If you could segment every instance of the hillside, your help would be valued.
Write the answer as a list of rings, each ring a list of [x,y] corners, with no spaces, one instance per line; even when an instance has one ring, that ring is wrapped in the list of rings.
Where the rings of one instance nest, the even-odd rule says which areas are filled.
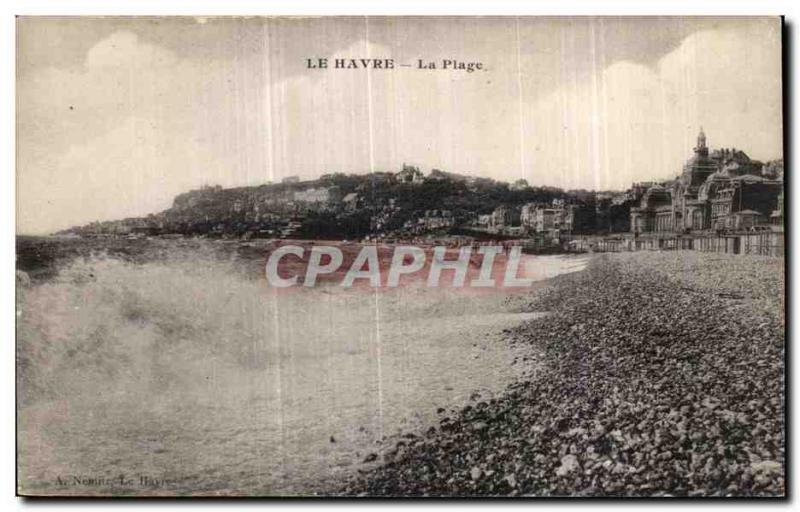
[[[594,207],[595,193],[583,191],[566,191],[551,187],[530,187],[523,179],[513,184],[434,170],[426,177],[415,167],[405,166],[397,173],[379,172],[363,175],[337,173],[324,175],[315,180],[301,181],[289,178],[282,183],[224,189],[218,186],[208,186],[177,195],[170,209],[146,217],[97,222],[65,230],[59,234],[93,235],[166,234],[249,237],[296,236],[308,238],[360,238],[372,234],[394,232],[433,212],[439,216],[444,209],[456,227],[473,221],[480,215],[490,214],[501,205],[516,209],[527,203],[548,204],[557,199],[570,203]]]

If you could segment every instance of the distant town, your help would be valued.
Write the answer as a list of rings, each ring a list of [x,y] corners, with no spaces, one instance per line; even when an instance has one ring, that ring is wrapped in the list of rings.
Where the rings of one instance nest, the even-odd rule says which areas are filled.
[[[226,189],[212,185],[178,195],[170,209],[143,217],[93,223],[63,231],[58,235],[98,237],[194,236],[214,238],[287,238],[395,241],[437,237],[507,240],[521,239],[540,247],[581,247],[587,243],[600,250],[701,246],[725,252],[743,252],[741,235],[763,234],[758,252],[782,253],[784,210],[783,160],[764,162],[750,159],[744,151],[733,148],[708,149],[706,135],[700,130],[695,148],[677,177],[666,181],[633,183],[625,192],[573,190],[534,186],[522,179],[509,184],[486,178],[467,176],[433,169],[426,175],[418,167],[404,164],[399,172],[376,172],[364,175],[332,173],[305,182],[296,177],[286,177],[279,183]]]

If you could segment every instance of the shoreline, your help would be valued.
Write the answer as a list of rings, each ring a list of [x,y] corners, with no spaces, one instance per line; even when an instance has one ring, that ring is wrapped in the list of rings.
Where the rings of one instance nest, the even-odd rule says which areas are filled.
[[[322,286],[312,309],[309,296],[288,294],[275,303],[274,331],[252,320],[267,318],[255,313],[263,302],[261,284],[247,278],[248,257],[241,269],[225,264],[216,270],[191,265],[169,273],[164,265],[175,260],[161,251],[95,269],[79,269],[78,275],[34,287],[29,292],[51,296],[45,291],[61,285],[87,287],[119,302],[98,301],[108,314],[84,318],[101,333],[120,328],[153,337],[153,346],[176,363],[196,361],[176,375],[166,366],[156,368],[158,376],[179,386],[206,375],[208,359],[194,357],[161,345],[160,336],[175,340],[175,334],[215,347],[217,339],[230,339],[231,353],[222,353],[239,378],[213,380],[211,405],[230,391],[253,388],[264,367],[274,372],[268,381],[287,392],[291,403],[315,396],[312,375],[292,362],[298,356],[322,373],[327,393],[320,401],[319,427],[301,434],[298,428],[306,422],[291,406],[279,423],[281,460],[303,456],[322,465],[311,471],[248,456],[246,474],[260,474],[257,495],[428,495],[725,496],[785,494],[783,423],[784,260],[686,251],[592,255],[586,269],[537,281],[532,288],[483,296],[415,287],[366,297]],[[236,421],[252,422],[252,429],[275,417],[275,403],[256,393],[259,410],[224,425],[209,425],[214,435],[237,431]],[[213,471],[214,480],[195,488],[231,495],[251,494],[225,470]],[[234,293],[242,303],[183,301],[166,290],[185,289],[209,301],[208,284]],[[158,456],[144,467],[171,472],[173,455]],[[225,263],[224,253],[192,253],[195,244],[178,251]],[[110,291],[122,277],[132,292],[118,297]],[[233,324],[229,318],[240,318],[251,330],[214,330]],[[380,310],[383,332],[375,333],[375,311],[355,308],[359,304]],[[151,417],[155,424],[177,420],[166,409]],[[336,364],[310,358],[322,346]],[[212,471],[213,455],[198,461],[198,469]],[[175,427],[179,433],[194,420],[185,417]],[[288,314],[301,305],[302,324]],[[153,426],[142,424],[137,436],[149,435]],[[199,312],[220,310],[217,320]],[[258,452],[270,453],[269,444],[261,442]],[[246,341],[276,337],[264,345]],[[149,300],[168,301],[154,310]],[[370,398],[353,401],[356,390]],[[185,449],[175,438],[175,454]],[[249,433],[236,442],[252,441]],[[197,330],[192,318],[207,328]],[[173,488],[152,495],[175,493]]]
[[[58,279],[37,279],[34,285],[21,288],[18,333],[19,354],[31,361],[19,382],[31,396],[22,396],[20,417],[22,491],[39,493],[172,495],[177,494],[270,495],[323,493],[363,467],[361,462],[384,449],[383,438],[392,439],[412,430],[417,436],[459,407],[498,396],[525,368],[513,359],[526,348],[507,346],[503,332],[537,315],[530,308],[530,290],[476,295],[453,289],[410,286],[379,294],[323,286],[298,293],[273,294],[263,281],[247,277],[247,260],[237,267],[195,251],[187,261],[183,247],[176,254],[138,251],[138,260],[111,258],[80,260],[58,269]],[[138,471],[147,476],[174,483],[162,489],[51,488],[55,474],[104,475],[111,467],[113,473]],[[53,366],[62,370],[57,375],[42,371]],[[546,287],[545,281],[534,283],[535,290]],[[50,455],[29,458],[34,452]]]
[[[549,282],[554,285],[530,306],[534,310],[554,312],[508,332],[512,341],[542,352],[544,366],[534,378],[513,383],[500,398],[464,407],[453,420],[442,422],[436,430],[397,448],[393,458],[355,478],[338,491],[340,495],[383,496],[397,495],[418,496],[513,495],[538,496],[785,496],[784,371],[783,260],[693,253],[660,253],[605,255],[594,259],[584,272],[560,276]]]

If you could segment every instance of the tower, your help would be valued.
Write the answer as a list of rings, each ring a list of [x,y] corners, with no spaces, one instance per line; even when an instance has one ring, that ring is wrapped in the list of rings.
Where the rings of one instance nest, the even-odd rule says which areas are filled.
[[[701,126],[697,139],[697,145],[694,149],[695,153],[699,154],[703,156],[708,156],[708,149],[706,145],[706,136]]]

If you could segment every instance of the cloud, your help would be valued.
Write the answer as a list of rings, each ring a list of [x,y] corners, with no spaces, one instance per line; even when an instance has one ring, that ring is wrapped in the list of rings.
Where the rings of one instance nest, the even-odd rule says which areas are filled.
[[[492,20],[492,45],[473,42],[457,24],[443,35],[434,34],[435,22],[386,21],[370,24],[370,30],[382,43],[351,40],[366,30],[361,20],[348,20],[350,31],[337,24],[294,25],[286,31],[267,26],[217,52],[191,57],[144,40],[132,31],[117,31],[94,44],[74,68],[30,67],[18,79],[17,111],[19,228],[21,232],[50,231],[89,221],[158,211],[168,205],[173,195],[205,183],[232,186],[261,183],[295,173],[308,178],[330,171],[353,172],[396,169],[402,162],[507,180],[524,177],[531,183],[575,188],[624,189],[633,181],[675,176],[690,152],[701,124],[713,146],[736,146],[761,159],[781,156],[780,30],[776,20],[741,23],[692,34],[655,62],[621,60],[605,53],[600,31],[585,27],[576,33],[571,23],[543,24],[533,40],[524,42],[519,62],[513,22]],[[303,70],[304,53],[329,45],[338,49],[329,58],[390,57],[414,65],[417,58],[481,60],[491,71],[467,74],[399,68],[389,72],[356,70]],[[485,25],[471,20],[468,28],[474,32]]]
[[[162,210],[170,206],[174,196],[201,183],[215,183],[221,181],[232,164],[199,144],[176,135],[170,135],[149,119],[130,117],[108,132],[83,144],[72,146],[64,155],[51,155],[38,160],[40,172],[22,172],[18,174],[19,199],[18,230],[24,233],[48,232],[72,225],[83,224],[93,221],[144,215]]]
[[[156,115],[165,108],[173,110],[184,82],[191,77],[179,78],[186,70],[184,65],[172,52],[138,40],[135,34],[125,31],[113,33],[93,46],[87,53],[83,67],[75,69],[50,67],[34,70],[20,80],[18,91],[19,137],[27,143],[21,148],[23,152],[45,146],[51,152],[64,152],[73,144],[79,144],[97,137],[132,115],[145,116]]]
[[[416,70],[417,57],[441,65],[441,58],[397,52],[392,46],[365,42],[361,40],[335,52],[328,59],[370,57],[395,59],[398,67],[391,71],[371,70],[353,70],[313,71],[278,81],[270,90],[272,119],[272,151],[274,168],[311,177],[325,171],[359,172],[396,169],[404,162],[457,171],[501,175],[519,166],[519,105],[517,79],[507,64],[487,57],[481,60],[495,64],[492,72],[461,73]]]
[[[85,64],[88,69],[102,69],[107,72],[111,68],[157,71],[161,68],[175,64],[177,57],[171,52],[155,45],[139,42],[137,34],[127,31],[117,31],[95,45],[87,53]]]
[[[18,98],[18,144],[17,161],[19,214],[18,229],[22,232],[47,232],[90,221],[158,211],[170,205],[172,196],[206,182],[231,186],[265,181],[265,153],[264,72],[250,60],[232,62],[210,59],[193,61],[179,58],[164,48],[143,42],[130,32],[116,32],[93,46],[86,54],[85,65],[78,69],[41,68],[27,75],[20,83]]]
[[[706,30],[691,35],[652,67],[620,60],[579,83],[569,83],[569,77],[555,77],[560,82],[556,90],[530,106],[527,117],[529,130],[536,142],[530,182],[546,181],[565,187],[586,186],[588,175],[597,189],[621,189],[638,180],[670,178],[678,174],[684,161],[690,155],[699,127],[703,126],[713,147],[739,147],[758,159],[780,158],[782,145],[780,64],[780,41],[761,30],[759,39],[746,31]]]

